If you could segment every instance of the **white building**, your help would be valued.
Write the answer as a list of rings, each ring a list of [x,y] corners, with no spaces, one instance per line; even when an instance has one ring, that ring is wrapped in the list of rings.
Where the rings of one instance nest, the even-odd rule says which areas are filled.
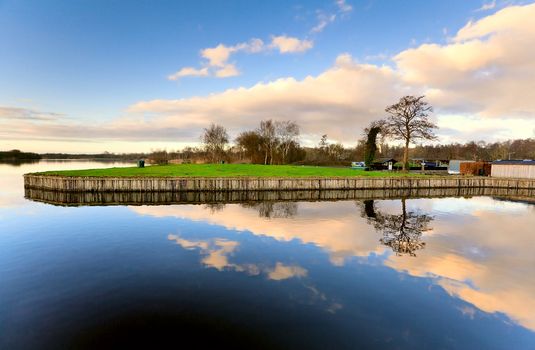
[[[535,160],[500,160],[492,163],[491,172],[491,177],[510,178],[522,178],[535,179]]]

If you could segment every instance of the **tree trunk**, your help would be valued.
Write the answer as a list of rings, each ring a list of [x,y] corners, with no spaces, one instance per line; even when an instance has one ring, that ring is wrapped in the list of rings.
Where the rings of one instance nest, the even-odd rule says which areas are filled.
[[[286,157],[288,153],[289,149],[289,147],[290,146],[284,145],[282,149],[282,164],[286,164]]]
[[[409,170],[410,169],[409,164],[409,140],[407,139],[405,143],[404,153],[403,158],[403,165],[402,170],[405,172]]]

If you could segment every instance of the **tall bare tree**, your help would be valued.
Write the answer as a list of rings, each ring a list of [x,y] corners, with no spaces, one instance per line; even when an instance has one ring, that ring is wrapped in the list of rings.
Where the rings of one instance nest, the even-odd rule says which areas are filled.
[[[298,126],[295,122],[291,121],[282,121],[280,122],[275,122],[276,133],[279,141],[279,145],[283,165],[286,162],[288,153],[292,145],[297,144],[300,131]]]
[[[205,150],[208,154],[210,158],[210,162],[215,162],[219,161],[223,157],[225,150],[225,145],[229,143],[229,138],[228,134],[226,130],[223,126],[212,123],[208,128],[204,128],[204,131],[201,137],[202,142],[204,145]]]
[[[268,164],[269,159],[269,164],[273,164],[273,158],[274,152],[278,142],[278,139],[274,122],[270,118],[270,120],[261,121],[260,126],[257,132],[262,138],[265,153],[264,158],[264,164]]]
[[[385,110],[389,115],[386,124],[389,130],[390,136],[395,139],[403,140],[405,144],[403,159],[403,171],[408,170],[409,166],[408,161],[410,144],[415,142],[420,139],[429,140],[433,140],[437,138],[432,129],[438,128],[434,123],[430,121],[429,116],[432,111],[432,107],[424,100],[424,96],[405,96],[400,99],[398,103],[388,106]]]
[[[340,143],[332,143],[327,146],[327,154],[330,160],[336,161],[340,161],[342,159],[345,150],[343,145]]]

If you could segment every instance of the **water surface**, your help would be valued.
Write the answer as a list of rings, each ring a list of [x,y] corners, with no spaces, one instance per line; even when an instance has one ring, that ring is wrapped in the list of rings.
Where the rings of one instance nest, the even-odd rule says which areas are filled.
[[[154,345],[174,343],[177,347],[232,344],[246,348],[277,348],[486,349],[535,349],[535,253],[535,206],[527,201],[512,201],[492,197],[440,198],[328,201],[270,201],[234,203],[63,207],[25,200],[21,174],[37,170],[107,167],[110,163],[72,162],[44,162],[14,166],[0,164],[3,191],[0,195],[0,349],[110,348],[120,345]]]

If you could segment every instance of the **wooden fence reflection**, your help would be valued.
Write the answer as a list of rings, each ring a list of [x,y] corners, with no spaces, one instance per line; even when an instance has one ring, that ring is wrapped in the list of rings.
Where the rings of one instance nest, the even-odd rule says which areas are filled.
[[[482,188],[475,187],[473,188],[434,188],[378,189],[336,190],[305,190],[283,191],[183,191],[123,192],[96,192],[56,191],[27,188],[25,190],[25,197],[30,200],[65,206],[102,205],[152,205],[230,203],[240,203],[270,201],[327,201],[350,200],[385,199],[420,198],[459,197],[489,196],[512,200],[526,201],[535,203],[535,189]]]

